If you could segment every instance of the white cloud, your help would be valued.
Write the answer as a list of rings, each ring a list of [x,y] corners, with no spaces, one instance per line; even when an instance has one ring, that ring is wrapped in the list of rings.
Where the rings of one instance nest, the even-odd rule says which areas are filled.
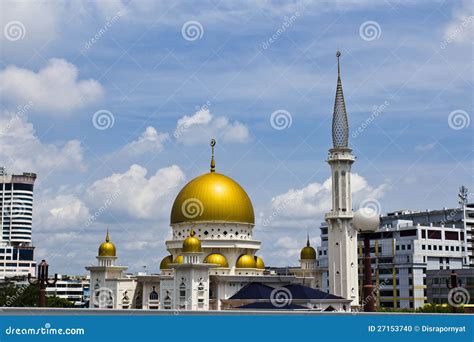
[[[169,195],[174,193],[179,185],[184,181],[185,176],[181,169],[175,165],[160,169],[152,176],[147,178],[147,169],[134,163],[125,173],[115,173],[110,176],[97,181],[92,184],[87,191],[88,197],[90,202],[97,207],[104,206],[104,203],[111,202],[106,206],[111,209],[113,213],[120,214],[125,214],[129,217],[139,219],[156,219],[168,213],[171,199]]]
[[[96,81],[91,79],[87,80],[78,80],[78,70],[76,66],[63,59],[56,59],[54,58],[49,60],[47,65],[36,73],[36,72],[10,65],[0,72],[0,90],[4,101],[15,104],[33,102],[35,109],[57,114],[66,113],[73,109],[80,108],[101,98],[104,92],[102,86]]]
[[[174,135],[177,141],[185,144],[206,143],[212,138],[221,139],[226,142],[235,142],[240,143],[249,141],[249,130],[245,125],[237,121],[231,122],[226,117],[222,116],[216,117],[212,115],[208,109],[201,109],[191,116],[186,115],[178,120]]]
[[[43,177],[52,172],[60,170],[84,170],[83,159],[83,149],[79,140],[70,140],[61,144],[46,144],[40,141],[36,134],[32,124],[26,121],[22,113],[1,112],[0,118],[0,157],[8,168],[8,172],[18,172],[31,171],[43,174]]]
[[[308,221],[321,221],[324,214],[330,210],[331,206],[331,183],[330,178],[321,183],[310,183],[306,187],[299,189],[290,189],[286,193],[278,195],[272,198],[268,213],[261,214],[259,218],[264,226],[278,226],[291,224],[294,226],[303,226],[307,227]],[[378,199],[382,197],[388,188],[387,184],[383,184],[375,188],[369,185],[363,177],[357,174],[351,174],[351,184],[353,196],[353,208],[357,209],[361,201],[368,199]]]
[[[89,211],[85,204],[79,198],[72,194],[63,194],[39,193],[35,201],[35,224],[39,229],[40,231],[51,230],[60,230],[64,229],[69,230],[77,230],[85,227],[85,224],[90,216]]]
[[[130,157],[139,156],[148,153],[159,153],[163,151],[165,142],[169,139],[169,134],[160,132],[158,133],[154,127],[148,126],[138,139],[131,142],[124,146],[118,153],[119,156]]]
[[[465,0],[460,7],[456,8],[453,13],[450,22],[446,26],[444,32],[444,37],[447,42],[464,43],[471,43],[474,38],[474,20],[472,2],[471,0]]]

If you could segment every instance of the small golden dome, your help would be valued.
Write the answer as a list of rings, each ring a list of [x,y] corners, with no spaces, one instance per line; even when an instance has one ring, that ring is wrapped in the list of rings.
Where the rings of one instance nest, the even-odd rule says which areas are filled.
[[[308,235],[308,238],[306,246],[301,250],[300,257],[301,260],[316,260],[316,250],[312,247],[310,246],[309,237]]]
[[[259,269],[265,269],[265,266],[264,262],[262,258],[258,256],[256,256],[254,257],[256,264],[256,268]]]
[[[170,269],[169,264],[174,262],[173,261],[172,255],[167,255],[169,256],[164,257],[160,263],[160,269]]]
[[[220,266],[221,267],[229,267],[228,264],[226,257],[224,255],[217,253],[212,253],[214,254],[209,254],[204,260],[205,263],[216,264]]]
[[[178,264],[183,264],[184,260],[184,257],[181,255],[177,256],[173,261],[173,263]]]
[[[249,223],[254,224],[255,220],[253,206],[249,197],[243,188],[236,182],[232,179],[224,175],[215,172],[214,154],[212,154],[211,165],[211,172],[202,175],[195,178],[185,185],[176,198],[172,207],[170,220],[171,224],[186,222],[200,222],[207,221]],[[214,138],[210,143],[214,150],[215,141]]]
[[[255,258],[251,255],[246,254],[242,254],[238,259],[236,263],[236,268],[256,268],[256,262]]]
[[[183,250],[181,250],[185,253],[200,253],[202,250],[201,246],[201,242],[198,238],[194,237],[195,233],[193,229],[192,231],[191,229],[190,236],[186,238],[183,242]]]
[[[107,229],[107,231],[105,241],[99,247],[98,255],[101,257],[115,257],[116,255],[116,249],[115,245],[111,242],[110,241],[109,233]]]

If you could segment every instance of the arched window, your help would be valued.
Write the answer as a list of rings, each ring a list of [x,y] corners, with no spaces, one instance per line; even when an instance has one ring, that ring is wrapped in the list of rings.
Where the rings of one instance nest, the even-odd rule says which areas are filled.
[[[152,289],[151,294],[150,292],[149,299],[152,300],[158,300],[159,298],[159,296],[155,289],[155,286],[153,286]]]

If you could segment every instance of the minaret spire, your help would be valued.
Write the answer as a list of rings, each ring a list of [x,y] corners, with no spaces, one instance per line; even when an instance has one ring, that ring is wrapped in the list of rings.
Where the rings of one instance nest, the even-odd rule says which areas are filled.
[[[105,240],[106,242],[110,242],[109,229],[107,228],[106,232],[106,236]]]
[[[306,246],[309,247],[310,247],[310,244],[309,233],[307,233],[307,242]]]
[[[348,139],[349,133],[348,120],[346,111],[341,79],[340,74],[340,58],[341,54],[338,50],[336,54],[338,65],[338,75],[336,92],[332,124],[332,133],[333,147],[337,149],[338,148],[348,148]]]
[[[214,152],[214,148],[216,144],[216,140],[215,139],[211,139],[210,144],[212,149],[212,153],[210,167],[210,172],[215,172],[215,167]]]

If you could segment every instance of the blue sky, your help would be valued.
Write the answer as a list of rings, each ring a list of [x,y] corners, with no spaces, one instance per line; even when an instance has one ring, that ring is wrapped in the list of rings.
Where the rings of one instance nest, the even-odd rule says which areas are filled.
[[[382,213],[400,209],[420,210],[456,206],[458,188],[463,184],[473,189],[473,132],[472,127],[473,89],[472,48],[473,4],[468,1],[412,1],[407,3],[371,1],[291,2],[204,2],[108,1],[97,3],[77,1],[34,4],[6,1],[1,4],[1,54],[0,77],[2,134],[0,138],[0,159],[9,172],[36,171],[39,175],[35,196],[34,240],[38,258],[46,257],[59,272],[84,273],[83,266],[94,262],[96,250],[108,226],[117,245],[121,262],[137,272],[143,264],[156,273],[160,258],[166,255],[163,242],[170,237],[169,210],[175,195],[186,182],[209,169],[209,139],[217,137],[217,170],[234,178],[246,189],[254,204],[257,221],[255,237],[263,241],[261,254],[269,265],[295,264],[308,231],[317,246],[319,233],[318,226],[329,206],[327,151],[331,144],[331,119],[337,75],[335,52],[340,49],[343,86],[352,134],[350,142],[358,161],[353,166],[355,208],[369,201]],[[97,130],[92,117],[100,110],[113,118],[113,126]],[[277,130],[271,125],[272,112],[283,113],[291,118],[291,125]],[[182,32],[190,25],[197,29],[197,37]],[[100,210],[100,214],[90,225],[85,222]]]

